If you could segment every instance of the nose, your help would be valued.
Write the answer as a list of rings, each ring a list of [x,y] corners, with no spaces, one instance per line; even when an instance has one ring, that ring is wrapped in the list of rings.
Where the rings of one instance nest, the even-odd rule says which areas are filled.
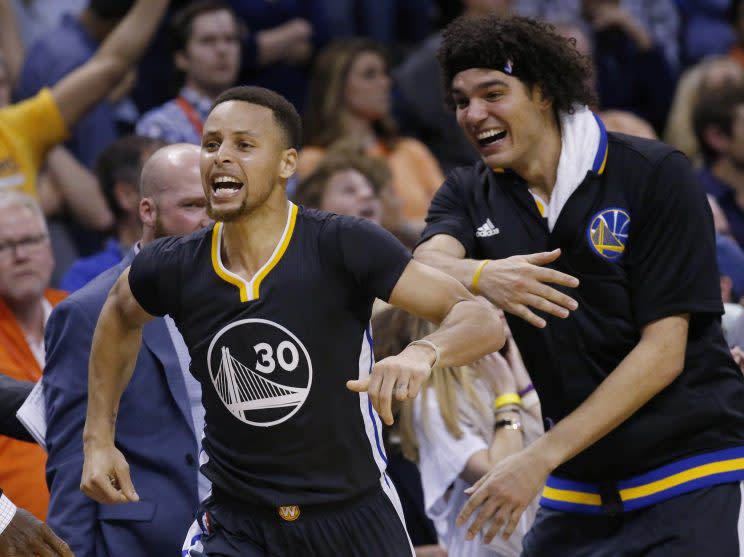
[[[464,110],[464,120],[469,124],[476,124],[487,118],[487,113],[484,103],[477,99],[472,99]]]
[[[221,166],[232,161],[232,153],[230,148],[226,141],[221,144],[214,160],[216,166]]]

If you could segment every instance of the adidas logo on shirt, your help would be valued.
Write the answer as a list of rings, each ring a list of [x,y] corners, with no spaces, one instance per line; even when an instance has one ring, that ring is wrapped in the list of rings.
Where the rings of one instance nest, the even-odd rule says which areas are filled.
[[[489,218],[485,223],[477,228],[475,234],[476,237],[490,237],[499,234],[500,230],[493,225]]]

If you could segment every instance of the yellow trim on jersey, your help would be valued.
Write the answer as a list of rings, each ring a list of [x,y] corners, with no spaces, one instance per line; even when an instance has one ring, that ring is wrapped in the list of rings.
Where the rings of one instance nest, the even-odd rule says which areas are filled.
[[[630,500],[651,495],[682,484],[691,481],[708,476],[721,473],[744,469],[744,458],[738,458],[729,460],[709,463],[673,475],[641,486],[631,488],[621,489],[619,492],[623,501]]]
[[[288,221],[277,248],[262,269],[257,272],[253,279],[252,295],[252,299],[257,299],[259,296],[259,290],[261,282],[266,276],[277,264],[284,254],[288,246],[294,231],[298,209],[296,205],[290,202],[290,209]]]
[[[225,281],[238,287],[240,292],[240,302],[258,300],[261,283],[280,260],[286,251],[294,231],[298,209],[295,204],[288,202],[289,208],[287,222],[281,237],[274,251],[267,261],[256,273],[250,281],[230,271],[223,265],[221,257],[221,250],[223,227],[222,221],[215,223],[212,235],[211,254],[212,265],[217,275]]]
[[[599,494],[577,491],[561,489],[545,486],[542,493],[543,497],[550,499],[571,503],[586,505],[592,505],[601,506],[601,497]]]
[[[247,286],[246,282],[236,275],[233,274],[223,268],[221,260],[220,250],[223,222],[216,222],[214,226],[212,234],[211,253],[212,266],[217,275],[225,281],[238,287],[240,292],[240,301],[244,302],[248,301]]]
[[[603,161],[598,172],[600,175],[604,172],[608,156],[609,149],[609,145],[607,145],[605,149],[605,151]]]

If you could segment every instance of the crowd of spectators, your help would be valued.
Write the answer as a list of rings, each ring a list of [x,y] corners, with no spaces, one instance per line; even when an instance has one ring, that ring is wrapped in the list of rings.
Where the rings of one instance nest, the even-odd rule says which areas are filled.
[[[303,117],[304,135],[297,174],[289,183],[291,198],[305,206],[366,218],[388,229],[410,248],[415,246],[432,197],[450,170],[478,159],[446,105],[437,55],[443,26],[458,15],[519,14],[548,20],[592,62],[598,105],[593,107],[610,131],[661,139],[685,153],[698,168],[700,185],[708,193],[716,227],[724,331],[736,360],[744,366],[744,103],[744,1],[735,0],[243,0],[0,0],[0,372],[20,381],[41,381],[45,358],[43,335],[52,306],[108,269],[119,265],[142,237],[144,212],[139,172],[150,156],[165,145],[176,143],[200,144],[203,121],[218,93],[236,84],[261,85],[288,97]],[[44,451],[38,446],[0,436],[0,487],[19,504],[44,520],[49,502]],[[478,407],[478,394],[497,397],[520,364],[516,345],[508,359],[494,354],[499,372],[477,371],[495,367],[488,363],[455,373],[459,405]],[[445,555],[425,514],[434,515],[416,484],[406,506],[420,555]],[[428,455],[421,422],[423,409],[438,414],[444,402],[437,383],[417,407],[408,409],[403,453]],[[409,337],[415,324],[381,315],[391,310],[380,307],[375,325],[381,337]],[[439,435],[460,439],[464,432],[442,412]],[[148,222],[156,237],[180,228],[159,219]],[[487,450],[491,440],[470,431],[472,445]],[[419,482],[417,472],[401,474],[402,482]],[[517,553],[518,544],[497,549],[503,556]],[[134,511],[120,520],[150,520]],[[400,433],[388,435],[394,455]],[[471,471],[462,480],[471,484],[479,476]],[[484,459],[503,454],[491,449]],[[398,486],[404,495],[412,486]]]

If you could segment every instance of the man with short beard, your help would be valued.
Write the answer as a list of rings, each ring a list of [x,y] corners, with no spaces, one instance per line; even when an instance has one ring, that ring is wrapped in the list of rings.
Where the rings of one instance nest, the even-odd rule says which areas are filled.
[[[72,295],[51,314],[47,331],[47,362],[44,378],[47,420],[47,477],[51,495],[48,519],[50,524],[70,546],[77,557],[118,557],[125,546],[128,557],[147,557],[178,554],[184,531],[192,520],[193,511],[209,489],[208,481],[197,471],[203,423],[200,386],[188,372],[189,357],[182,338],[169,318],[154,320],[145,327],[132,382],[122,398],[122,407],[126,409],[118,423],[117,444],[131,455],[132,473],[148,491],[148,500],[124,507],[101,506],[80,492],[79,485],[83,467],[82,439],[88,382],[87,367],[96,322],[109,290],[139,251],[157,238],[190,233],[209,224],[199,170],[199,147],[180,144],[160,148],[144,163],[140,183],[139,218],[143,224],[140,237],[121,262]]]
[[[121,393],[129,380],[143,325],[155,315],[168,314],[174,319],[190,350],[192,372],[201,383],[206,417],[203,472],[213,483],[213,494],[203,503],[197,516],[200,528],[186,539],[185,555],[202,536],[204,555],[237,556],[347,555],[393,557],[413,554],[396,493],[385,473],[386,458],[380,444],[378,411],[390,425],[392,397],[402,400],[415,396],[432,367],[468,363],[502,346],[505,336],[497,313],[448,276],[411,260],[410,253],[386,231],[368,221],[299,207],[288,201],[285,185],[296,169],[301,124],[298,113],[284,97],[258,87],[237,87],[219,95],[205,123],[201,157],[202,180],[214,226],[185,238],[160,240],[144,249],[113,287],[99,319],[92,350],[88,412],[84,433],[85,463],[81,485],[86,494],[105,504],[139,502],[124,455],[114,444],[114,429]],[[372,305],[376,296],[442,325],[426,338],[413,342],[400,353],[374,364],[369,327]],[[149,490],[135,476],[145,501]]]

